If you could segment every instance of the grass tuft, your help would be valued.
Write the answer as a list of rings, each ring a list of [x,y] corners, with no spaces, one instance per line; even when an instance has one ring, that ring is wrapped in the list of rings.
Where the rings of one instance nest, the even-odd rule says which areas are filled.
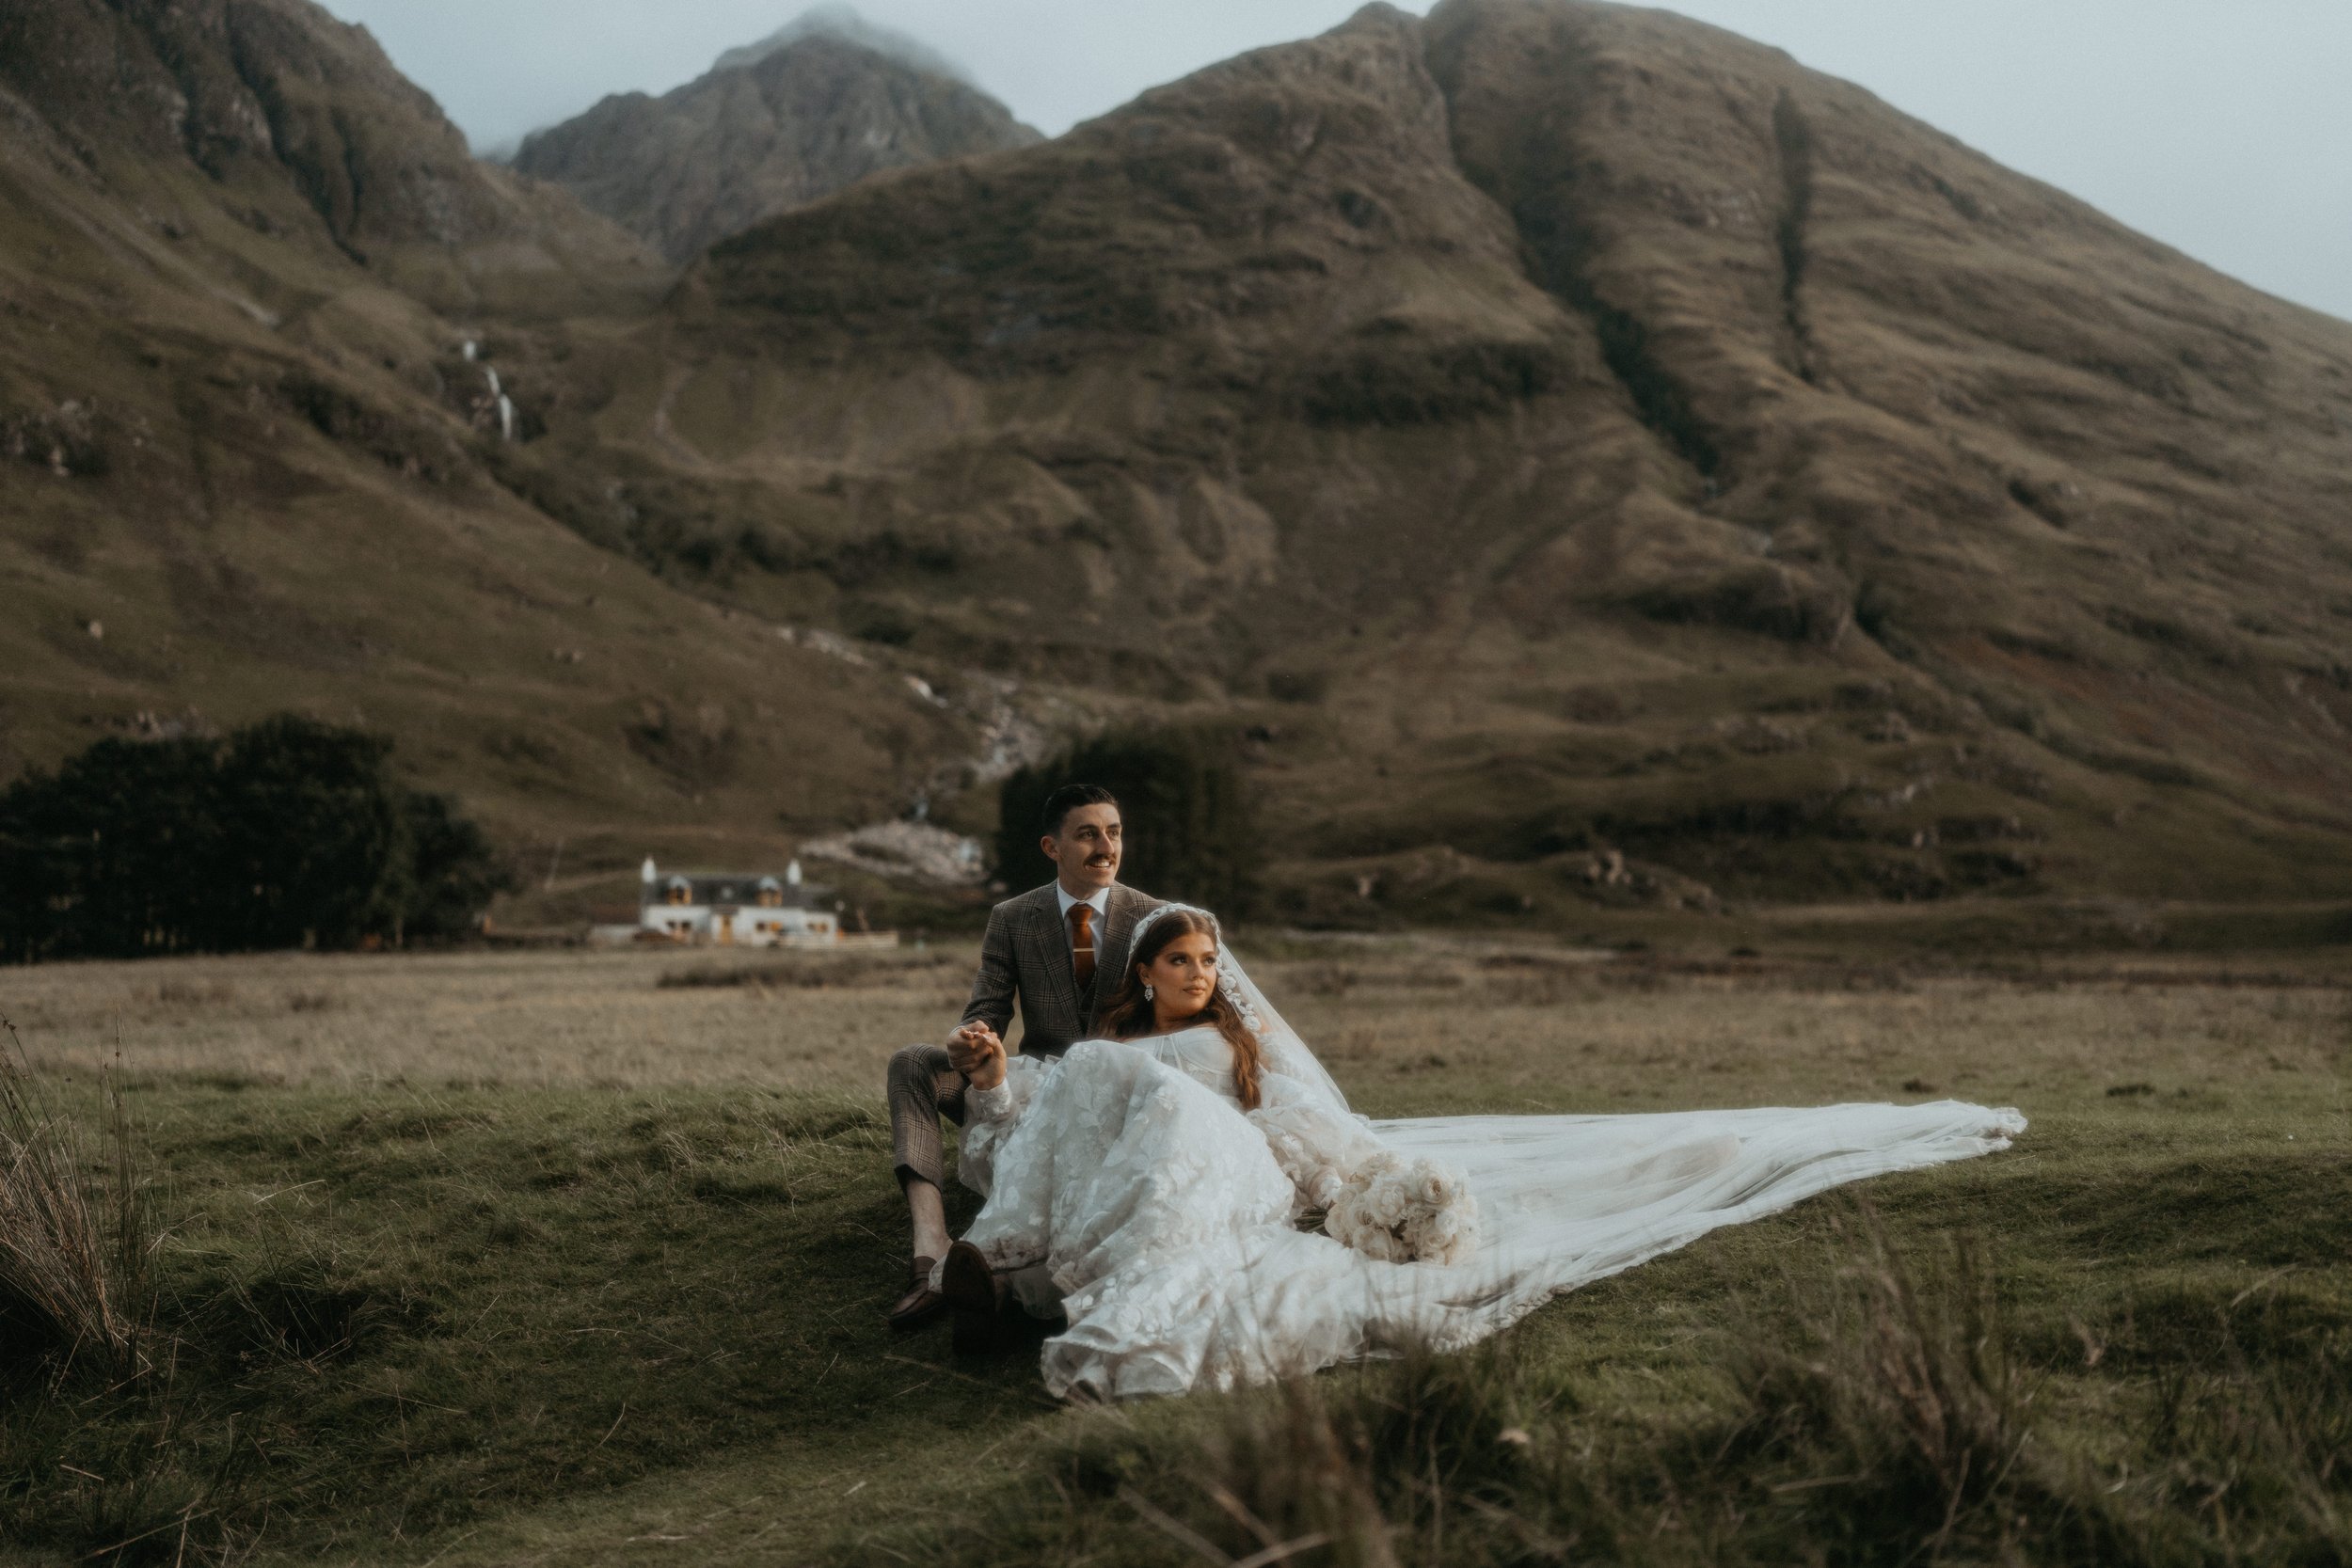
[[[2027,1460],[2034,1379],[2012,1352],[1983,1243],[1964,1236],[1923,1254],[1897,1248],[1874,1215],[1863,1209],[1861,1224],[1848,1227],[1851,1251],[1830,1270],[1789,1286],[1785,1334],[1736,1349],[1730,1364],[1741,1407],[1722,1449],[1722,1464],[1797,1471],[1795,1479],[1771,1483],[1770,1495],[1818,1492],[1844,1556],[1858,1561],[1918,1552],[1939,1559],[1957,1538],[2002,1542],[2020,1493],[2037,1489]]]
[[[126,1375],[142,1365],[146,1311],[151,1304],[149,1260],[151,1227],[125,1107],[114,1074],[101,1085],[105,1127],[97,1139],[54,1106],[27,1065],[14,1027],[1,1021],[8,1044],[0,1053],[0,1320],[24,1339],[64,1351],[66,1364],[91,1356],[111,1375]]]

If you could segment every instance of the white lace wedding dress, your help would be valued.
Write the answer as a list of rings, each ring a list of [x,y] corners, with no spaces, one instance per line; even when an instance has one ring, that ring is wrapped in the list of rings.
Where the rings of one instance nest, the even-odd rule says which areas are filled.
[[[959,1176],[988,1198],[967,1235],[1038,1316],[1067,1315],[1068,1328],[1044,1343],[1041,1370],[1057,1397],[1120,1398],[1255,1382],[1418,1344],[1455,1350],[1503,1328],[1555,1294],[1676,1248],[1716,1227],[1755,1219],[1840,1183],[2002,1149],[2026,1125],[2020,1114],[1953,1101],[1613,1116],[1490,1116],[1368,1122],[1352,1115],[1335,1084],[1225,951],[1224,982],[1256,1025],[1265,1065],[1260,1110],[1241,1110],[1226,1041],[1207,1025],[1127,1042],[1082,1041],[1056,1064],[1015,1057],[1000,1089],[970,1093]],[[1434,1160],[1460,1173],[1477,1205],[1480,1240],[1454,1264],[1384,1262],[1295,1224],[1381,1153]]]

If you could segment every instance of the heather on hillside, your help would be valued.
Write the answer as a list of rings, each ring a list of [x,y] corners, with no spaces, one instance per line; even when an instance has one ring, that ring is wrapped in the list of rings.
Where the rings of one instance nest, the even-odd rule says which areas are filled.
[[[446,939],[466,933],[510,879],[481,831],[444,797],[406,788],[391,775],[389,739],[287,714],[239,730],[223,739],[101,740],[53,773],[32,770],[0,794],[0,958],[11,960],[352,946]]]

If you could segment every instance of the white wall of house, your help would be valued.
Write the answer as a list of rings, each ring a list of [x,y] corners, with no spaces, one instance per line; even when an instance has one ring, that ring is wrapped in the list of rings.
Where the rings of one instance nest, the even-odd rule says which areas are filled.
[[[693,879],[683,876],[660,877],[649,858],[644,868],[644,894],[641,902],[640,927],[644,933],[685,943],[759,947],[834,945],[841,938],[838,917],[833,911],[803,907],[791,901],[800,884],[797,861],[784,878],[706,879],[745,890],[751,901],[712,905],[700,901]]]

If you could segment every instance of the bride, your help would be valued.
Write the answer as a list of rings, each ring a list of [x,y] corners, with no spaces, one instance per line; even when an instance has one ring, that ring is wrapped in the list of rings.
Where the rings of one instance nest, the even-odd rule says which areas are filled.
[[[957,1310],[957,1348],[977,1348],[1008,1292],[1037,1317],[1067,1316],[1067,1327],[1043,1344],[1043,1378],[1055,1396],[1106,1399],[1257,1382],[1416,1345],[1458,1350],[1512,1323],[1556,1292],[1622,1271],[1720,1227],[1758,1218],[1839,1183],[1998,1150],[2026,1127],[2022,1115],[1953,1101],[1603,1117],[1464,1117],[1371,1122],[1357,1117],[1318,1060],[1252,983],[1205,910],[1169,904],[1148,915],[1134,933],[1129,970],[1102,1016],[1106,1038],[1077,1043],[1057,1065],[1007,1055],[992,1035],[972,1081],[959,1175],[987,1201],[934,1280]]]

